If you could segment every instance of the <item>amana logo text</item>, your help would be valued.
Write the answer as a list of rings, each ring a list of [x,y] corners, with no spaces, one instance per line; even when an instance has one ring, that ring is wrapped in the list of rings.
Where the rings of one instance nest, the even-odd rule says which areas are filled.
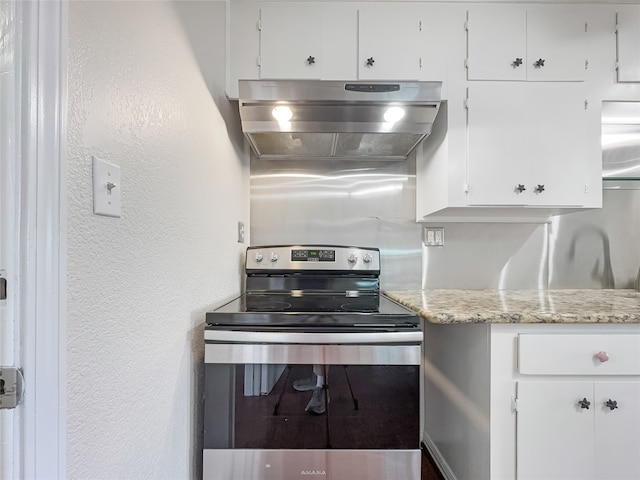
[[[324,470],[302,470],[301,473],[301,475],[319,475],[326,476],[326,471]]]

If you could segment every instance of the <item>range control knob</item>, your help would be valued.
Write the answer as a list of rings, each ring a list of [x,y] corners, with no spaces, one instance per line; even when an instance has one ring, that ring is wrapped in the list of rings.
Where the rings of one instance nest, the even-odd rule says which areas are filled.
[[[352,264],[355,264],[357,261],[358,256],[354,253],[350,253],[348,257],[348,262]]]
[[[364,263],[368,264],[372,262],[373,257],[370,254],[366,253],[365,255],[364,253],[363,259]]]
[[[279,257],[278,256],[277,252],[272,252],[270,259],[273,263],[277,261]]]
[[[257,252],[255,255],[255,259],[257,263],[262,262],[263,258],[263,254],[261,252]]]

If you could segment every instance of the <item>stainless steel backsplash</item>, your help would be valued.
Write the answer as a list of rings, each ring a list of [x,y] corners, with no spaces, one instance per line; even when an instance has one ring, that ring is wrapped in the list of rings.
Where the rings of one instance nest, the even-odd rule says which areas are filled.
[[[628,181],[626,182],[605,182],[605,188],[603,192],[603,208],[563,216],[554,218],[550,228],[550,288],[636,288],[636,279],[640,272],[640,181]]]
[[[250,177],[250,236],[252,245],[281,244],[327,244],[378,247],[381,252],[381,286],[386,289],[419,288],[421,281],[421,226],[415,223],[415,159],[398,162],[379,162],[332,160],[294,161],[282,160],[268,161],[252,158]]]
[[[306,243],[379,247],[382,259],[382,289],[449,288],[634,288],[640,265],[640,181],[606,182],[603,194],[603,208],[554,217],[549,224],[461,223],[440,224],[445,231],[443,247],[425,247],[422,243],[422,225],[415,223],[415,161],[411,158],[405,162],[325,161],[268,161],[251,159],[251,200],[250,238],[253,245]]]

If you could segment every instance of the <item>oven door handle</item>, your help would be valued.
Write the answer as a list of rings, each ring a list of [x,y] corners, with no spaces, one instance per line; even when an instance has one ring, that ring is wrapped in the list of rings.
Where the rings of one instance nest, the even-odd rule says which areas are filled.
[[[269,332],[222,330],[205,330],[205,341],[209,343],[214,342],[223,342],[269,344],[352,344],[356,345],[369,344],[418,344],[422,342],[423,334],[421,330],[386,332],[350,332],[338,333],[316,332]]]

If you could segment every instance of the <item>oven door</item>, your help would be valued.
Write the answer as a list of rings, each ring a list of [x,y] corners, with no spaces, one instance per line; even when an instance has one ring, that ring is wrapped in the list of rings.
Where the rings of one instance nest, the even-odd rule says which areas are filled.
[[[203,478],[207,480],[273,480],[310,478],[362,480],[387,479],[420,480],[420,367],[422,332],[416,331],[345,333],[261,332],[205,330],[205,389]],[[293,386],[294,381],[311,376],[314,367],[324,366],[326,386],[317,393],[323,396],[323,413],[315,414],[307,408],[314,391],[298,391]]]

